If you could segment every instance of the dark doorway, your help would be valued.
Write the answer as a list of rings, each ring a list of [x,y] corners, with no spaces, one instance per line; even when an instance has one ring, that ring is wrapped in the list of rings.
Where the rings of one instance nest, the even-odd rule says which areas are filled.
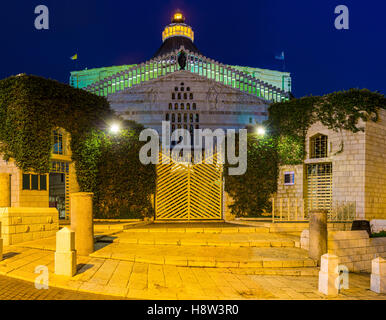
[[[61,173],[50,173],[49,176],[49,207],[53,207],[58,209],[59,215],[59,219],[65,219],[66,215],[65,208],[66,210],[65,201],[65,174]]]

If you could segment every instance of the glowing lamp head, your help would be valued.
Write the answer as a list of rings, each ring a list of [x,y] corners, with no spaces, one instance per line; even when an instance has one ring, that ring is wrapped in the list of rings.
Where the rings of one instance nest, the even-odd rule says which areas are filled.
[[[257,134],[262,136],[265,135],[266,131],[265,128],[261,127],[258,127],[256,131]]]
[[[112,126],[111,124],[110,131],[111,133],[116,134],[120,131],[120,126],[117,124],[113,124]]]
[[[179,11],[175,11],[177,12],[173,15],[172,19],[172,23],[183,23],[185,22],[185,18],[181,12]]]

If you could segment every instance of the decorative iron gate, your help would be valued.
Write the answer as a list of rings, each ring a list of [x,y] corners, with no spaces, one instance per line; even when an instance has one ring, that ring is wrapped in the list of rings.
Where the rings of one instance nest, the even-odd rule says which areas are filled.
[[[222,165],[217,163],[218,154],[213,155],[213,164],[203,162],[198,164],[179,162],[174,161],[166,155],[160,153],[160,161],[157,167],[157,180],[155,206],[157,220],[203,220],[222,219],[222,174],[223,170]],[[170,163],[165,163],[164,159],[169,159]]]

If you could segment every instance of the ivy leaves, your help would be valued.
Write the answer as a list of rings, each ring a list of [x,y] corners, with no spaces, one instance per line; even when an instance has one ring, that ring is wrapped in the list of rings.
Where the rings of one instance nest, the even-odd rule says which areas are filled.
[[[71,134],[71,147],[75,158],[80,159],[81,150],[77,148],[92,128],[103,127],[105,121],[112,116],[112,112],[106,99],[55,81],[35,76],[21,75],[0,80],[0,136],[1,146],[0,151],[6,159],[13,158],[19,168],[25,171],[34,171],[38,173],[45,173],[49,172],[52,142],[51,138],[52,130],[57,127],[61,127]]]
[[[304,149],[304,140],[310,126],[316,122],[319,121],[328,128],[335,131],[347,130],[353,132],[363,131],[365,129],[360,124],[360,120],[365,121],[378,121],[378,108],[386,108],[386,99],[384,95],[364,89],[351,89],[347,91],[336,92],[319,97],[310,96],[279,103],[272,104],[269,109],[269,118],[268,123],[274,135],[281,137],[281,139],[289,139],[293,143],[297,140],[298,146]],[[297,152],[299,164],[304,158],[305,152]],[[284,164],[291,164],[296,163],[293,158],[289,161],[284,161]]]

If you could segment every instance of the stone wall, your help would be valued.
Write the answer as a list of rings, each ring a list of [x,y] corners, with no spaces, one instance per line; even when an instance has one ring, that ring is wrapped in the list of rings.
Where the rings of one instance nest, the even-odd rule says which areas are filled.
[[[4,241],[4,245],[10,245],[53,236],[59,230],[58,213],[57,208],[28,208],[24,207],[14,208],[8,207],[10,208],[0,208],[1,235]]]
[[[371,260],[379,256],[386,259],[386,237],[380,238],[369,238],[367,231],[335,231],[328,233],[328,253],[329,253],[339,256],[339,264],[345,265],[351,272],[371,272]]]
[[[5,161],[0,155],[0,173],[9,173],[11,176],[11,207],[49,207],[49,179],[47,174],[47,190],[22,190],[22,170],[18,169],[13,160]]]
[[[365,180],[365,211],[367,220],[376,219],[386,219],[386,110],[380,109],[379,112],[379,120],[375,123],[371,121],[366,123],[366,144],[365,155],[366,159]]]
[[[320,123],[314,124],[308,129],[305,148],[307,155],[303,165],[280,167],[280,172],[278,180],[278,190],[274,200],[298,197],[299,200],[306,196],[307,189],[305,171],[307,164],[332,162],[332,202],[355,202],[357,219],[381,219],[386,218],[386,110],[380,110],[378,122],[360,122],[359,126],[365,128],[365,132],[353,133],[349,131],[336,132],[328,129]],[[328,157],[319,159],[309,159],[310,148],[309,139],[316,134],[328,135]],[[295,184],[290,186],[284,186],[284,171],[295,171]]]
[[[278,183],[278,187],[275,199],[276,203],[275,204],[275,213],[277,214],[279,210],[279,200],[282,199],[284,200],[283,205],[283,210],[286,211],[287,205],[284,199],[291,199],[292,201],[297,198],[298,200],[298,211],[300,216],[302,208],[302,201],[299,201],[305,197],[303,188],[305,187],[305,176],[303,168],[303,165],[287,165],[283,166],[280,166],[279,170]],[[293,185],[284,185],[284,172],[295,172],[295,180]],[[294,210],[295,204],[291,202],[291,210]]]
[[[361,132],[355,133],[348,131],[336,132],[331,130],[319,123],[315,123],[309,129],[307,133],[306,145],[305,146],[308,153],[305,164],[319,163],[328,162],[332,162],[332,201],[345,202],[343,201],[356,202],[356,209],[358,217],[364,217],[364,197],[365,169],[365,133]],[[311,137],[319,133],[328,136],[328,157],[320,159],[309,159],[309,155],[310,147],[309,142]],[[364,125],[362,122],[358,125]]]

